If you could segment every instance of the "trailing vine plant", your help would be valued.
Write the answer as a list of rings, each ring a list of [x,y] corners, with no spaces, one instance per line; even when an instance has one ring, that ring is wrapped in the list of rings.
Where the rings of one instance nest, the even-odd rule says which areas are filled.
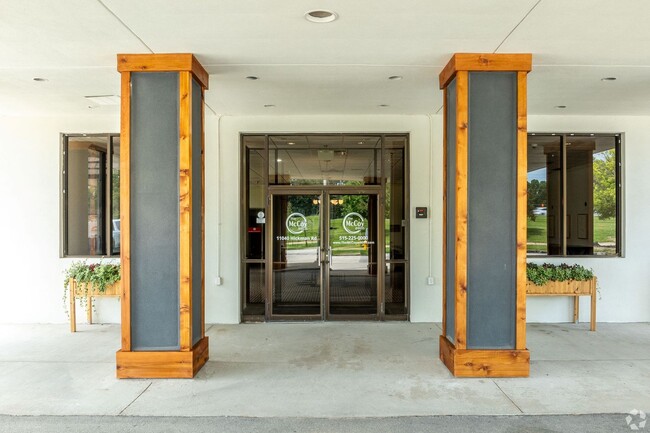
[[[107,287],[111,286],[121,280],[121,269],[120,264],[102,262],[89,264],[84,261],[75,261],[64,272],[64,291],[63,300],[65,311],[69,316],[68,305],[68,297],[70,282],[71,278],[76,281],[77,294],[80,296],[80,305],[86,309],[91,307],[87,303],[88,294],[91,289],[100,293],[104,293]]]
[[[547,263],[541,264],[527,263],[527,279],[536,285],[541,286],[545,284],[549,281],[570,281],[568,280],[584,281],[591,280],[594,276],[593,271],[577,264],[573,265],[563,264],[556,265]]]

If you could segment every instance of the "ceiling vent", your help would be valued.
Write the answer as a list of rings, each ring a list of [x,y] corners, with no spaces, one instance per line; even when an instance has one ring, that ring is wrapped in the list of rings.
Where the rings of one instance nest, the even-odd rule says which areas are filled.
[[[120,104],[120,97],[116,95],[96,95],[94,96],[84,96],[87,100],[97,105],[105,106],[118,105]]]

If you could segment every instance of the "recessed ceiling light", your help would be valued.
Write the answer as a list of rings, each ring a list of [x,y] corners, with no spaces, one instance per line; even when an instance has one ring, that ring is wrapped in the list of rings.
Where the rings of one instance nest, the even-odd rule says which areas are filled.
[[[267,108],[273,108],[276,106],[273,104],[264,104],[264,107]]]
[[[365,143],[362,141],[360,141],[356,144],[361,145]]]
[[[286,144],[291,145],[295,145],[295,142],[289,142]]]
[[[600,79],[602,80],[600,81],[614,81],[618,79],[615,77],[605,77]]]
[[[338,15],[332,11],[324,10],[313,10],[306,13],[305,17],[308,21],[316,23],[328,23],[333,21],[337,19]]]
[[[563,105],[558,105],[554,107],[557,109],[563,109],[567,108],[567,106]]]
[[[387,78],[390,80],[402,80],[403,78],[403,76],[399,75],[394,75]]]
[[[95,95],[93,96],[84,96],[88,101],[92,102],[97,105],[109,106],[112,105],[120,105],[120,97],[116,95]]]
[[[282,159],[278,159],[280,158],[276,159],[277,162],[282,162]]]
[[[34,76],[33,81],[40,82],[44,82],[48,81],[48,79],[40,77],[35,77]]]
[[[256,76],[247,76],[246,79],[251,80],[257,80],[260,78]]]

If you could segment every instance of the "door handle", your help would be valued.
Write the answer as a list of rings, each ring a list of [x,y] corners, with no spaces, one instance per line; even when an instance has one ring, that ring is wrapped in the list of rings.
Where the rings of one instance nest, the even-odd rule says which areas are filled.
[[[320,260],[320,258],[323,254],[319,248],[319,259],[321,264],[328,264],[330,261],[330,257],[329,250],[328,248],[328,252],[322,260]]]
[[[327,264],[328,262],[328,261],[324,253],[323,249],[319,248],[318,251],[318,260],[321,265],[323,264]]]

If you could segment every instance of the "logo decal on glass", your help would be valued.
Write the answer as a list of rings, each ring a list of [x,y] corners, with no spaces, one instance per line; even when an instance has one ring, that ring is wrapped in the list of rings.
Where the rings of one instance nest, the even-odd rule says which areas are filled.
[[[307,219],[303,214],[299,213],[292,213],[287,217],[286,222],[286,227],[288,231],[292,234],[297,235],[304,233],[307,228]]]
[[[361,231],[365,229],[365,220],[359,213],[353,212],[346,215],[343,219],[343,227],[346,232],[350,234],[357,234],[361,232]]]

